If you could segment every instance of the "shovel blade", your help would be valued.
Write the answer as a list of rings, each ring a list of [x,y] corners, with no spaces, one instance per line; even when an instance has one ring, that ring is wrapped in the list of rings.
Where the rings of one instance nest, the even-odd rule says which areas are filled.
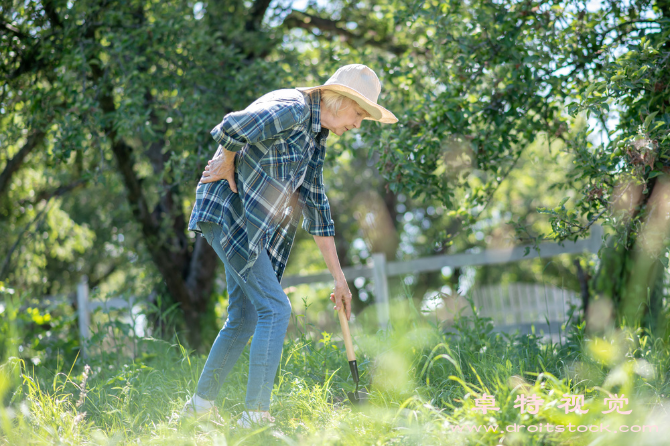
[[[359,391],[353,392],[347,392],[347,395],[351,403],[355,405],[360,405],[366,403],[368,399],[368,393],[363,390]]]

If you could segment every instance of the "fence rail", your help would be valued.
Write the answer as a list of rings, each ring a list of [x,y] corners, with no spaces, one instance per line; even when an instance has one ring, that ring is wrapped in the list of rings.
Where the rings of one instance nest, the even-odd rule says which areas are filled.
[[[373,254],[371,265],[342,268],[346,278],[373,278],[375,288],[375,303],[380,326],[386,328],[389,322],[389,312],[388,277],[393,276],[440,270],[445,267],[457,268],[467,266],[476,266],[507,263],[530,259],[551,257],[563,254],[577,254],[585,252],[597,253],[601,246],[603,231],[602,227],[595,225],[591,228],[590,238],[575,242],[567,241],[561,244],[557,243],[543,243],[538,246],[539,252],[529,246],[522,246],[506,249],[498,249],[486,250],[482,252],[432,256],[406,261],[399,261],[387,262],[384,253]],[[332,281],[332,275],[327,271],[313,274],[288,276],[282,279],[282,287],[304,284],[319,283]]]
[[[406,261],[396,261],[386,262],[385,270],[387,276],[391,276],[440,270],[444,267],[456,268],[466,266],[476,266],[507,263],[536,258],[545,258],[563,254],[576,254],[586,252],[597,253],[600,248],[603,230],[600,226],[593,225],[590,238],[573,242],[569,241],[562,244],[554,243],[545,243],[539,244],[539,253],[529,246],[521,246],[508,249],[497,249],[487,250],[477,253],[470,253],[432,256]],[[286,287],[297,285],[332,281],[332,275],[327,270],[315,274],[286,276],[282,280],[282,286]],[[351,277],[374,278],[374,255],[383,256],[383,254],[373,254],[373,259],[370,265],[363,265],[343,268],[345,277]],[[526,248],[531,248],[526,256]]]

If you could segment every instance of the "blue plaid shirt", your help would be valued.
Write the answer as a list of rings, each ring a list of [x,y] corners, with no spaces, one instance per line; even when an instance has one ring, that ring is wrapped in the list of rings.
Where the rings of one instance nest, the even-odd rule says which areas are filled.
[[[244,110],[227,114],[210,133],[219,144],[217,155],[224,148],[235,153],[235,179],[239,193],[232,192],[227,180],[197,184],[196,200],[189,222],[189,230],[202,233],[198,223],[204,221],[216,223],[224,228],[221,245],[234,271],[246,282],[250,270],[262,249],[267,250],[279,282],[282,277],[294,239],[301,213],[303,217],[303,228],[311,234],[321,236],[334,236],[334,225],[323,183],[323,164],[329,130],[320,126],[320,91],[304,93],[294,89],[281,89],[262,96]],[[304,173],[304,181],[299,184]]]

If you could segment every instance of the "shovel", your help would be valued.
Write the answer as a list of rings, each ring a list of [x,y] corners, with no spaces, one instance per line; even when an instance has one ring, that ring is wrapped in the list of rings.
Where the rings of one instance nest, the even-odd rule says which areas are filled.
[[[347,392],[347,395],[350,401],[354,404],[362,404],[367,398],[366,392],[359,393],[359,376],[356,358],[350,333],[349,326],[343,304],[338,311],[339,320],[341,326],[348,360],[352,377],[356,385],[355,392]]]

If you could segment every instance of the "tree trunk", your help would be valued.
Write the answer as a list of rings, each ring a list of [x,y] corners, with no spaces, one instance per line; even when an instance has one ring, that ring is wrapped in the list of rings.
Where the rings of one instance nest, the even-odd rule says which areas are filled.
[[[163,182],[163,192],[155,209],[150,211],[143,186],[143,181],[134,170],[135,154],[132,147],[125,142],[117,133],[113,125],[114,119],[110,117],[104,130],[108,136],[115,159],[127,193],[127,197],[133,216],[140,227],[146,247],[158,271],[163,279],[172,302],[179,303],[184,316],[183,327],[186,331],[186,338],[192,348],[199,348],[202,344],[202,328],[205,321],[212,323],[212,311],[206,311],[214,280],[217,257],[212,248],[200,237],[196,239],[193,251],[189,251],[189,244],[185,232],[186,226],[185,219],[180,207],[181,199],[173,197],[174,189],[171,184]],[[110,85],[99,85],[102,93],[99,97],[100,109],[108,116],[113,116],[116,112]],[[160,155],[165,144],[153,142],[149,147],[148,154],[157,175],[162,174],[164,156]],[[94,83],[104,79],[103,72],[97,64],[91,65]]]
[[[662,243],[662,237],[668,233],[668,228],[662,218],[668,209],[668,196],[670,185],[667,178],[658,177],[648,181],[647,186],[648,192],[642,196],[641,202],[631,213],[632,222],[638,216],[643,223],[642,228],[636,237],[631,237],[632,229],[629,227],[622,231],[622,236],[614,235],[602,253],[600,267],[593,280],[592,285],[597,298],[609,298],[613,304],[618,322],[631,326],[639,324],[656,331],[659,327],[659,318],[662,306],[663,290],[666,269],[662,261],[667,250]]]
[[[187,220],[181,208],[182,201],[175,184],[163,179],[161,186],[162,191],[155,209],[150,211],[143,181],[134,169],[138,153],[116,133],[113,116],[117,111],[113,101],[111,85],[100,85],[101,93],[98,97],[101,110],[108,116],[105,132],[111,142],[111,147],[127,192],[127,196],[134,218],[139,225],[148,251],[163,280],[171,301],[179,303],[184,316],[183,327],[186,331],[186,339],[193,348],[203,348],[203,334],[213,330],[215,319],[210,298],[213,288],[216,268],[220,262],[215,252],[203,237],[196,237],[194,244],[187,236]],[[165,162],[170,158],[171,152],[165,150],[164,132],[157,139],[147,144],[147,149],[144,154],[150,160],[155,177],[163,177]],[[258,31],[270,1],[258,0],[252,5],[246,27],[247,31]],[[160,128],[161,124],[152,107],[154,99],[148,90],[145,94],[145,107],[150,110],[149,120],[154,128]],[[105,78],[99,64],[91,64],[94,83],[102,82]],[[262,57],[263,52],[256,53],[255,48],[246,48],[247,60]],[[145,21],[144,12],[140,6],[136,16],[140,25]],[[94,28],[88,28],[88,38],[95,40]],[[140,66],[140,72],[149,68]]]

